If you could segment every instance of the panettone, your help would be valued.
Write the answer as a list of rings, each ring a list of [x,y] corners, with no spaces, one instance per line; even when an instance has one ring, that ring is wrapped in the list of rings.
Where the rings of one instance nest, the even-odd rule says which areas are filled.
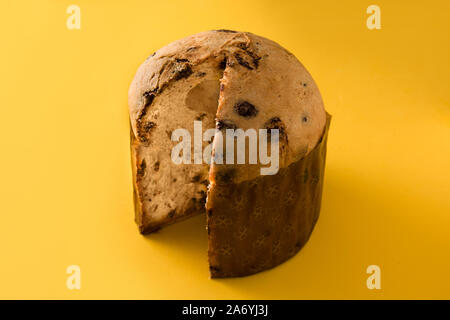
[[[326,113],[316,84],[301,63],[289,52],[271,40],[250,33],[225,30],[216,30],[196,34],[174,42],[153,53],[139,68],[129,90],[129,105],[131,125],[131,145],[136,221],[142,234],[149,233],[167,225],[199,213],[207,212],[208,251],[211,277],[243,276],[273,267],[294,255],[307,241],[319,215],[325,159],[327,134],[330,118]],[[271,144],[271,132],[278,133],[278,164],[271,174],[262,174],[262,168],[267,168],[267,163],[221,163],[217,160],[230,150],[218,148],[225,145],[226,130],[239,128],[245,131],[249,129],[267,129],[269,151]],[[180,156],[194,159],[189,163],[175,163],[172,153],[179,137],[173,135],[176,130],[182,128],[194,138],[194,121],[201,121],[202,130],[216,128],[211,141],[200,141],[202,150],[212,151],[213,159],[208,155],[194,160],[195,147]],[[251,152],[246,145],[246,160]]]

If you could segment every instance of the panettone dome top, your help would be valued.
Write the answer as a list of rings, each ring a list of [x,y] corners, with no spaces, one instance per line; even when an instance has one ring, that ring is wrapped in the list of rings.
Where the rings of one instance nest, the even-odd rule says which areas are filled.
[[[155,52],[140,67],[130,87],[129,94],[129,104],[132,129],[136,137],[145,139],[145,119],[157,103],[185,103],[186,110],[195,108],[192,98],[203,95],[210,99],[218,98],[215,110],[201,109],[207,113],[215,113],[217,128],[228,127],[247,129],[276,128],[280,130],[281,156],[280,167],[284,167],[308,154],[315,146],[323,133],[326,120],[326,114],[320,93],[312,77],[295,56],[275,42],[251,33],[226,30],[215,30],[200,33],[175,41]],[[254,174],[246,168],[241,176],[243,180],[250,179]],[[182,98],[173,98],[181,94]],[[194,91],[201,94],[193,95]]]

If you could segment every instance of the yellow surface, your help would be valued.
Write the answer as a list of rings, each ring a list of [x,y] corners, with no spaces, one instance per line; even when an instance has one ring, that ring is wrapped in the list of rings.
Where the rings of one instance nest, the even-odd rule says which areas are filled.
[[[450,147],[450,90],[449,1],[262,1],[105,1],[47,1],[5,1],[0,11],[1,48],[0,55],[0,172],[1,176],[0,193],[0,298],[276,298],[450,298]],[[297,256],[275,269],[242,279],[209,280],[206,252],[205,216],[199,216],[147,237],[139,235],[133,219],[127,104],[128,86],[139,64],[151,53],[169,42],[200,31],[219,28],[246,30],[273,39],[290,50],[304,63],[319,85],[328,111],[334,116],[331,127],[321,216],[309,242]],[[81,290],[67,290],[66,285],[66,267],[73,264],[81,267]],[[366,268],[373,263],[381,267],[381,290],[368,290]],[[66,9],[72,3],[81,7],[81,30],[68,30]],[[366,9],[372,3],[381,7],[381,30],[368,30]]]

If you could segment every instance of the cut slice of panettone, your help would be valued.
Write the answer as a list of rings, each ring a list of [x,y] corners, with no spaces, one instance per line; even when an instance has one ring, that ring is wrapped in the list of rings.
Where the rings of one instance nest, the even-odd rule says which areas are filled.
[[[169,224],[206,211],[209,246],[208,255],[212,277],[244,276],[273,267],[294,255],[307,241],[319,214],[325,160],[327,135],[330,117],[326,115],[318,88],[310,75],[303,66],[291,53],[272,41],[250,33],[225,30],[218,30],[200,33],[174,42],[157,51],[140,66],[129,90],[129,103],[131,126],[131,145],[136,221],[142,234],[149,233]],[[277,129],[279,145],[276,164],[249,163],[251,151],[247,142],[244,163],[229,163],[225,160],[227,153],[227,129],[255,130],[268,129],[267,146],[271,151],[271,129]],[[180,128],[191,137],[195,137],[194,127],[201,122],[202,132],[214,127],[212,141],[191,139],[192,148],[184,149],[181,157],[193,161],[173,161],[173,150],[180,137],[176,134]],[[213,159],[207,151],[199,157],[194,154],[197,149],[212,151]],[[270,165],[273,172],[263,174]]]

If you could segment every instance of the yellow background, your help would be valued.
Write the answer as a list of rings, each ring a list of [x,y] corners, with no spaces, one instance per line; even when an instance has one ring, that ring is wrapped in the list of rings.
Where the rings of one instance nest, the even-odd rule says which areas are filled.
[[[450,298],[450,147],[450,90],[449,1],[211,1],[114,1],[98,0],[48,1],[3,1],[0,8],[0,102],[0,195],[0,298],[176,298],[288,298],[374,298]],[[321,216],[309,242],[297,256],[275,269],[245,278],[218,280],[209,279],[206,252],[205,216],[199,216],[146,237],[140,236],[133,220],[133,214],[127,104],[127,89],[138,65],[151,53],[169,42],[197,32],[220,28],[249,31],[275,40],[295,54],[312,74],[319,86],[327,109],[333,116],[330,134]],[[66,289],[66,267],[73,264],[81,266],[82,286],[80,291]],[[381,7],[382,30],[368,30],[366,9],[372,3]],[[373,263],[381,267],[381,290],[368,290],[366,268]],[[72,3],[81,7],[81,30],[68,30],[66,9]]]

